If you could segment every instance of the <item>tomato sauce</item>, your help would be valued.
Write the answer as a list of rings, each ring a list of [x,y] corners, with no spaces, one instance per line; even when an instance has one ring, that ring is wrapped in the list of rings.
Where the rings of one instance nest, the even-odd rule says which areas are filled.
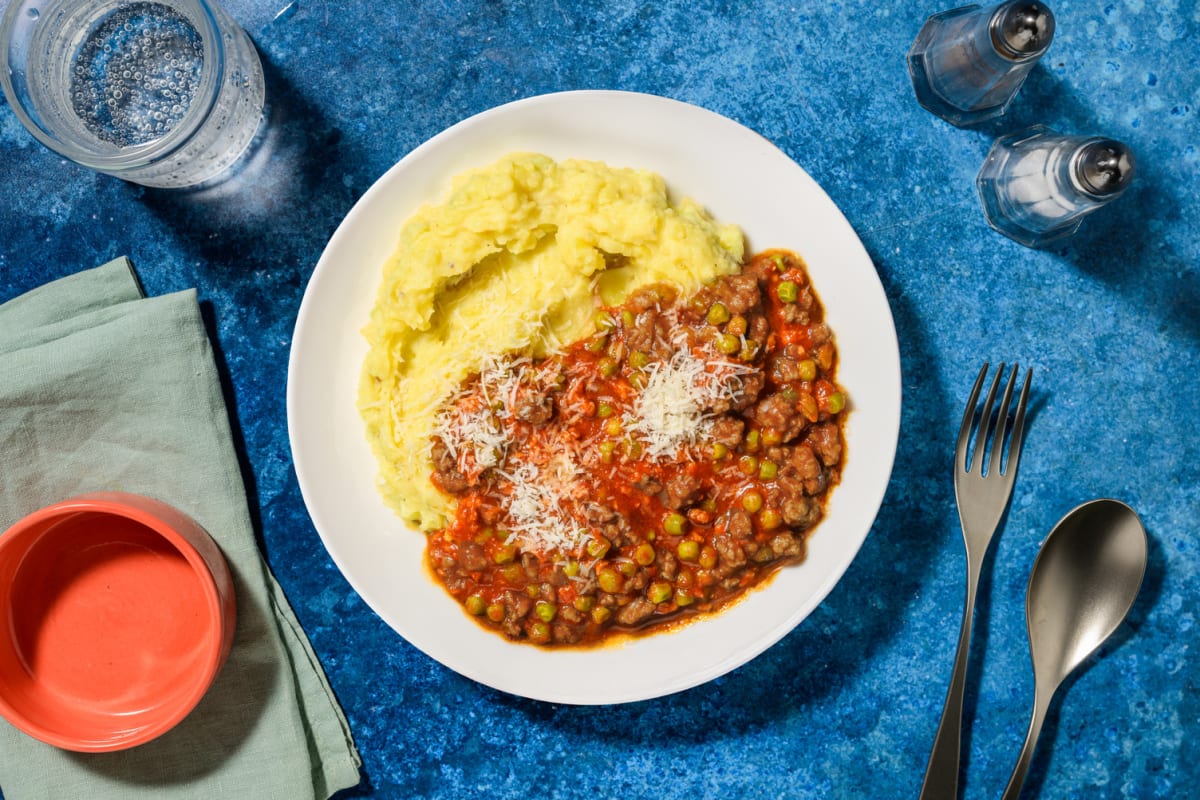
[[[458,501],[452,524],[430,535],[426,556],[435,575],[473,618],[515,640],[555,646],[596,644],[614,632],[650,631],[693,614],[713,612],[764,580],[779,566],[804,559],[807,536],[823,515],[826,496],[840,478],[844,457],[843,425],[848,399],[836,382],[837,348],[800,257],[775,249],[752,258],[738,275],[723,277],[686,299],[665,286],[645,287],[619,307],[600,309],[596,334],[545,359],[503,358],[489,365],[448,402],[433,442],[435,484]]]

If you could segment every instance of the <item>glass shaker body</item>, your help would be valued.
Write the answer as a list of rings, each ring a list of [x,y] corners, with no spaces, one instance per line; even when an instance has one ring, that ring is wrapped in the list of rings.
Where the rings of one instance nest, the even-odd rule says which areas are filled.
[[[1133,155],[1122,143],[1096,136],[1063,136],[1044,126],[1037,127],[997,139],[986,158],[977,179],[977,186],[987,221],[996,230],[1026,246],[1037,247],[1075,234],[1085,217],[1119,196],[1131,181],[1134,169]]]
[[[908,53],[909,72],[918,101],[928,110],[957,126],[973,124],[1002,115],[1011,103],[1032,68],[1049,47],[1055,30],[1054,16],[1044,4],[1016,1],[989,7],[967,6],[932,15],[925,23]]]

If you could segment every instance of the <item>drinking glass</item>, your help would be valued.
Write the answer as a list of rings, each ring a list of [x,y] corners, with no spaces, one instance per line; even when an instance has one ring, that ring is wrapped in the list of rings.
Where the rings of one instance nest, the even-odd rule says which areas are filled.
[[[37,140],[61,155],[91,169],[145,186],[179,188],[216,180],[251,145],[263,119],[265,95],[262,66],[250,38],[221,7],[205,0],[146,0],[138,3],[113,0],[10,0],[0,24],[0,81],[12,110]]]

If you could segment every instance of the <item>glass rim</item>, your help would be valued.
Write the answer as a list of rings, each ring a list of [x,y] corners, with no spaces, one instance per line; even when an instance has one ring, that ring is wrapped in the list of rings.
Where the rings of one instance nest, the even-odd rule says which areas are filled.
[[[201,129],[213,111],[225,71],[225,48],[220,23],[212,4],[204,0],[139,0],[116,2],[98,2],[94,0],[12,0],[0,18],[0,84],[12,110],[24,127],[42,144],[57,154],[88,168],[114,175],[144,167],[166,159],[186,145],[197,131]],[[95,6],[104,12],[92,19],[92,25],[105,18],[119,7],[134,4],[162,5],[183,13],[196,28],[203,46],[205,67],[202,71],[200,86],[179,123],[161,137],[141,144],[120,148],[111,153],[94,152],[59,137],[28,109],[28,81],[25,68],[15,69],[11,60],[11,52],[18,39],[13,38],[19,15],[39,6]],[[24,98],[17,88],[24,88]]]

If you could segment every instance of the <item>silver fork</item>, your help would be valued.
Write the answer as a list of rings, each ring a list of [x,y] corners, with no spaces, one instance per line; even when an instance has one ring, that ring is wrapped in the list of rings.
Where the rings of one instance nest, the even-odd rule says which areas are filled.
[[[1025,414],[1032,370],[1027,370],[1008,437],[1007,458],[1003,458],[1010,405],[1019,368],[1014,364],[994,419],[993,407],[1005,366],[1002,362],[993,380],[976,424],[976,406],[989,366],[986,362],[979,373],[966,407],[957,440],[953,472],[955,493],[966,552],[968,569],[966,599],[951,681],[920,794],[920,800],[956,800],[958,792],[962,707],[975,600],[983,563],[991,540],[1012,494],[1023,439]],[[975,433],[973,448],[971,444],[973,429]]]

